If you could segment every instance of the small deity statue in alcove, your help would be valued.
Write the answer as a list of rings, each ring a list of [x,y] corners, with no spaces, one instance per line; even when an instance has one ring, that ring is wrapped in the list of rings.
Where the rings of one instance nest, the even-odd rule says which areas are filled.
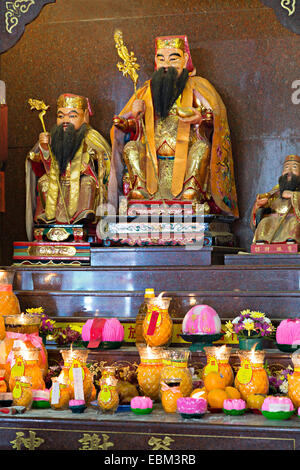
[[[254,231],[253,244],[290,243],[300,243],[300,156],[294,155],[288,155],[285,159],[283,166],[282,173],[278,180],[278,184],[270,191],[264,194],[258,194],[252,210],[251,222],[251,226]]]

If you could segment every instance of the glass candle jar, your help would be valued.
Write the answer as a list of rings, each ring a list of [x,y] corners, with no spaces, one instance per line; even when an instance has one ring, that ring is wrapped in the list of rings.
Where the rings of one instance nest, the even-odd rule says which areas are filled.
[[[0,393],[6,393],[7,391],[7,385],[5,379],[5,372],[7,372],[3,369],[1,369],[0,372]]]
[[[162,406],[165,412],[170,413],[175,413],[177,410],[177,402],[178,398],[182,398],[183,396],[181,392],[181,387],[180,389],[181,382],[175,378],[170,378],[165,381],[161,383],[161,400]]]
[[[63,368],[60,375],[61,381],[69,384],[70,392],[70,399],[76,399],[85,400],[86,404],[89,404],[92,396],[93,388],[93,377],[86,364],[89,352],[85,349],[71,349],[67,350],[61,350],[61,352],[64,362]],[[81,369],[81,374],[75,369]]]
[[[13,347],[16,347],[16,341],[19,341],[18,346],[19,346],[25,349],[30,349],[35,348],[39,350],[39,355],[38,364],[42,372],[43,377],[45,377],[48,371],[48,362],[47,351],[39,334],[40,320],[37,316],[23,313],[18,315],[10,316],[5,317],[5,321],[6,335],[4,340],[5,348],[5,363],[8,364],[10,370],[12,358],[11,352]]]
[[[161,374],[160,381],[167,384],[171,381],[180,383],[179,384],[180,391],[183,397],[189,396],[192,391],[193,387],[192,379],[192,375],[188,367],[188,362],[190,354],[190,351],[185,349],[175,349],[173,350],[165,350],[164,353],[163,366]]]
[[[288,375],[288,396],[292,401],[296,409],[300,406],[300,354],[296,352],[291,355],[294,368],[294,369],[293,373]]]
[[[143,335],[148,346],[155,347],[167,346],[172,342],[173,322],[168,310],[171,298],[158,296],[147,300],[147,313],[143,322]]]
[[[1,269],[0,272],[0,316],[15,315],[21,313],[18,297],[14,294],[12,286],[14,275],[14,270],[5,270]]]
[[[117,386],[118,380],[114,376],[112,370],[114,368],[108,368],[111,370],[102,371],[102,375],[100,381],[100,390],[97,399],[98,404],[100,409],[105,413],[114,413],[119,405],[119,395],[117,391]]]
[[[235,378],[235,386],[241,394],[242,398],[246,401],[249,396],[253,394],[267,394],[269,390],[269,382],[267,374],[264,368],[264,362],[265,352],[252,350],[250,351],[239,350],[238,353],[241,363],[240,367]]]
[[[69,408],[69,403],[71,394],[70,389],[68,383],[63,383],[59,377],[55,377],[51,378],[52,384],[50,391],[50,405],[52,409],[59,410],[65,410]]]
[[[234,374],[231,366],[229,362],[231,351],[232,348],[225,345],[217,347],[218,346],[212,346],[204,347],[207,359],[207,364],[203,370],[203,379],[211,372],[218,372],[224,377],[225,381],[225,386],[232,386],[234,381]]]
[[[143,323],[148,311],[148,299],[155,298],[154,289],[145,289],[144,300],[139,309],[138,313],[136,317],[135,330],[135,341],[137,346],[146,344],[145,339],[143,333]]]
[[[12,348],[13,360],[13,367],[12,365],[9,381],[9,388],[11,392],[15,385],[16,377],[23,376],[27,377],[31,379],[31,385],[32,389],[37,390],[45,390],[45,383],[43,377],[42,372],[39,366],[39,350],[35,348],[28,349],[19,347],[21,348]]]
[[[139,386],[141,391],[144,395],[149,397],[155,401],[159,400],[160,392],[160,377],[163,366],[162,359],[163,352],[161,348],[153,348],[145,346],[139,348],[140,360],[141,361],[137,369],[137,377]]]
[[[15,383],[14,387],[12,391],[13,399],[13,405],[18,406],[23,406],[27,408],[25,409],[30,409],[32,404],[33,398],[33,396],[31,384],[31,379],[28,377],[20,376],[22,377],[16,377],[15,379]]]

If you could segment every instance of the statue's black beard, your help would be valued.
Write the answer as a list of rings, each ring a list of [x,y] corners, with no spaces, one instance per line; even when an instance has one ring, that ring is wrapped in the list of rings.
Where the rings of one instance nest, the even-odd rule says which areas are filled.
[[[291,191],[300,191],[300,176],[295,175],[291,173],[291,178],[292,179],[288,180],[288,173],[284,175],[280,176],[278,181],[279,183],[279,188],[281,197],[282,197],[282,193],[286,190]]]
[[[168,67],[166,68],[161,68],[154,72],[151,81],[151,85],[154,109],[157,115],[158,115],[162,118],[166,118],[171,108],[184,89],[188,78],[188,70],[184,68],[182,72],[178,77],[178,72],[176,68],[172,67]]]
[[[75,130],[73,124],[69,124],[65,131],[63,128],[63,124],[59,125],[54,125],[50,132],[51,136],[51,147],[60,169],[60,174],[63,174],[65,172],[67,165],[73,158],[75,154],[79,148],[86,133],[87,129],[87,124],[84,123],[78,130]]]

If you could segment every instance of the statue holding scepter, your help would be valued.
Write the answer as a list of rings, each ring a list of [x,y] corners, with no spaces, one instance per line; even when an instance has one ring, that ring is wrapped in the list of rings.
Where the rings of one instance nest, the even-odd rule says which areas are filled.
[[[111,147],[101,135],[89,125],[91,111],[88,99],[82,96],[66,93],[59,96],[57,103],[57,121],[49,133],[46,131],[43,120],[43,116],[48,107],[42,102],[35,100],[29,100],[32,109],[42,110],[39,116],[43,126],[43,131],[40,135],[37,143],[28,155],[26,161],[26,224],[28,240],[32,240],[32,224],[41,225],[46,224],[83,224],[96,223],[96,207],[107,200],[107,187],[110,169]]]
[[[111,132],[112,150],[112,160],[111,175],[108,192],[109,202],[116,207],[118,196],[123,195],[123,179],[128,171],[130,185],[127,198],[132,201],[188,201],[206,204],[206,211],[214,214],[223,213],[238,217],[238,211],[230,136],[225,106],[213,86],[206,80],[200,77],[196,77],[186,36],[156,37],[155,71],[152,77],[141,88],[137,89],[120,114],[114,118]]]

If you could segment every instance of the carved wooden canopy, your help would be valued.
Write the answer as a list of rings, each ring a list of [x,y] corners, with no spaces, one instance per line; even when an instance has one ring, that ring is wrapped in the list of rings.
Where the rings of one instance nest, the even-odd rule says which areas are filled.
[[[55,3],[56,0],[2,0],[0,3],[0,53],[3,53],[16,44],[24,32],[25,26],[36,18],[44,6],[49,3]]]

